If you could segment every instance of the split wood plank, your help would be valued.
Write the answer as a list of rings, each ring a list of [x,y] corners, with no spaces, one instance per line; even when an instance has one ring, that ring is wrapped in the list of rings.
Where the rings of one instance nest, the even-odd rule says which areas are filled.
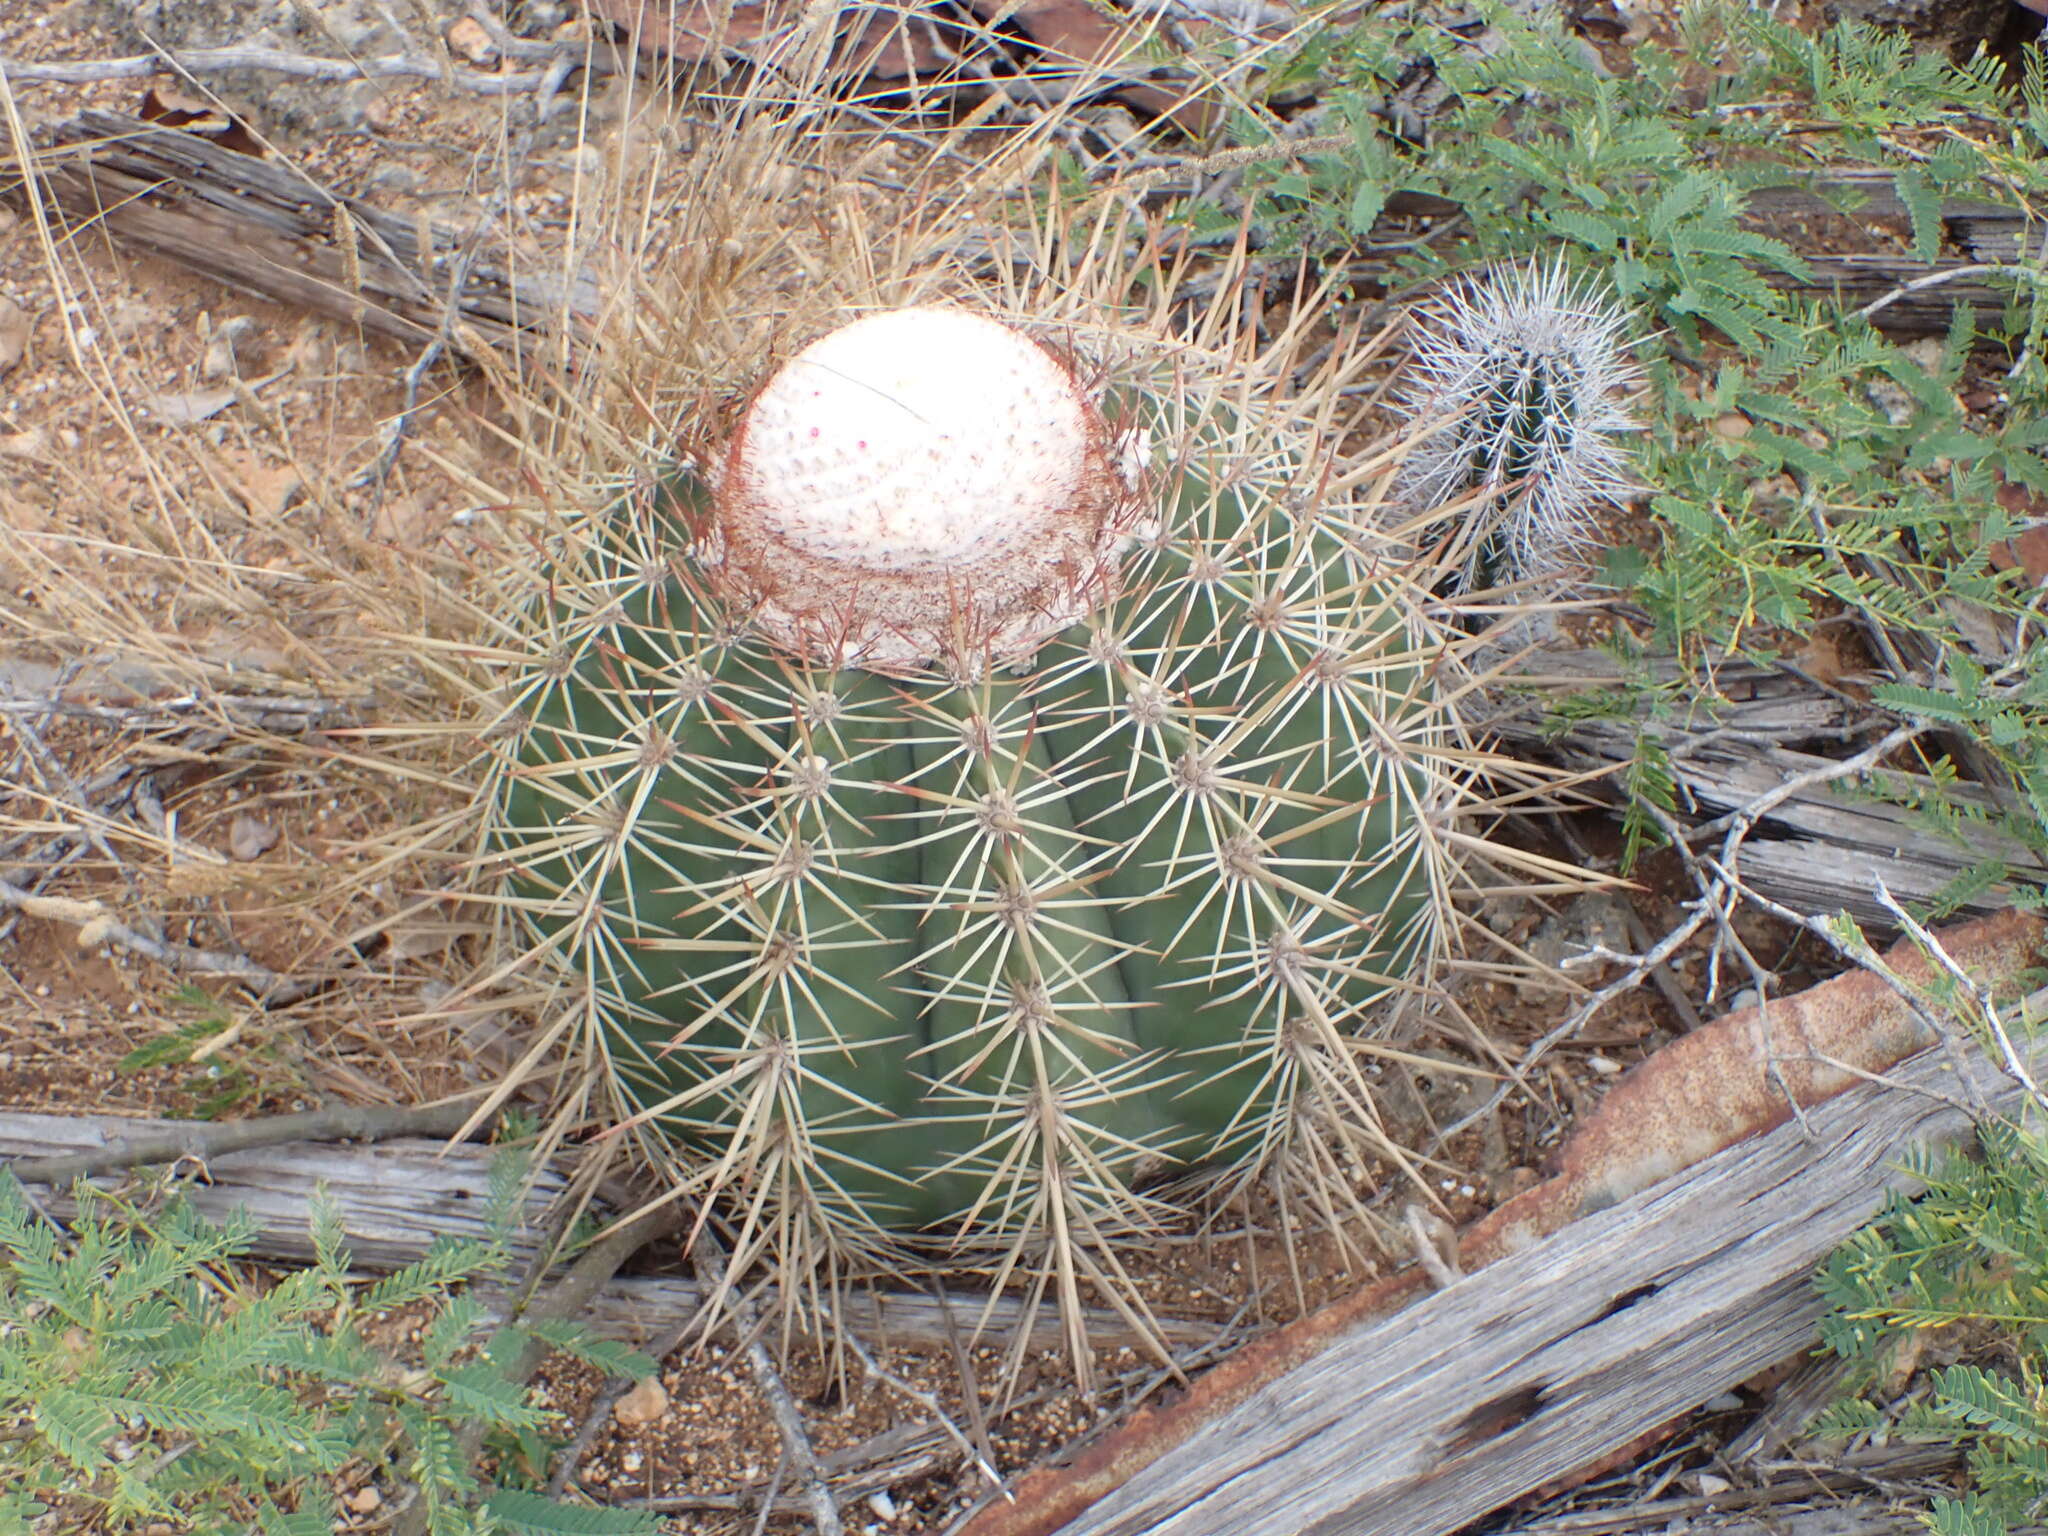
[[[251,1256],[283,1263],[309,1263],[314,1256],[310,1233],[316,1192],[324,1195],[338,1216],[352,1263],[365,1271],[387,1272],[418,1260],[437,1237],[483,1241],[489,1234],[491,1148],[422,1138],[394,1138],[373,1143],[292,1143],[220,1155],[184,1191],[195,1213],[216,1224],[241,1211],[256,1223]],[[1054,1307],[1030,1311],[1011,1297],[999,1297],[983,1319],[987,1296],[964,1290],[952,1293],[946,1306],[927,1294],[868,1289],[851,1294],[843,1316],[864,1341],[941,1345],[980,1326],[991,1336],[1005,1337],[1029,1318],[1034,1348],[1059,1349],[1066,1339]],[[0,1111],[0,1161],[94,1150],[138,1135],[191,1130],[191,1122],[100,1116],[60,1116]],[[702,1294],[694,1279],[657,1276],[618,1278],[595,1299],[587,1319],[598,1332],[641,1345],[697,1310]],[[556,1162],[536,1171],[509,1242],[515,1269],[529,1260],[550,1204],[568,1188],[567,1168]],[[1219,1324],[1160,1318],[1161,1332],[1176,1348],[1209,1344],[1221,1331]],[[1091,1337],[1114,1346],[1138,1341],[1120,1313],[1091,1308],[1086,1320]],[[51,1189],[37,1198],[51,1214],[65,1220],[77,1212],[70,1190]]]
[[[93,108],[58,128],[58,147],[38,155],[33,177],[0,180],[0,195],[19,203],[34,184],[78,234],[101,232],[126,245],[164,257],[230,287],[337,319],[419,346],[438,336],[450,310],[489,345],[518,343],[542,332],[565,336],[600,305],[595,279],[521,267],[504,251],[485,247],[470,263],[459,292],[446,291],[467,235],[447,226],[401,219],[360,199],[332,192],[287,162],[242,152],[203,134]]]
[[[2019,1092],[1979,1051],[1925,1052],[1892,1071],[1888,1085],[1858,1087],[1807,1110],[1805,1118],[1721,1151],[1685,1173],[1581,1219],[1394,1314],[1364,1324],[1203,1427],[1061,1528],[1061,1536],[1441,1536],[1607,1453],[1810,1345],[1824,1309],[1811,1283],[1815,1266],[1873,1215],[1887,1189],[1913,1186],[1897,1165],[1905,1147],[1955,1143],[1969,1132],[1968,1101],[2011,1110]],[[2031,1044],[2035,1071],[2048,1064],[2048,1038]]]
[[[1685,714],[1664,718],[1634,702],[1625,715],[1560,723],[1548,711],[1560,696],[1612,687],[1653,687],[1678,675],[1669,657],[1624,663],[1602,651],[1548,651],[1531,658],[1496,695],[1494,714],[1482,726],[1515,747],[1590,773],[1617,768],[1634,759],[1639,728],[1660,743],[1670,756],[1682,811],[1707,818],[1736,809],[1794,776],[1826,767],[1869,734],[1872,714],[1789,673],[1737,662],[1720,669]],[[1848,911],[1872,930],[1891,931],[1894,921],[1873,895],[1875,876],[1904,904],[1929,902],[1968,869],[1999,857],[2020,881],[2048,881],[2048,867],[2026,845],[1968,821],[1953,834],[1937,831],[1904,804],[1885,803],[1872,795],[1879,784],[1902,799],[1935,787],[1926,777],[1885,768],[1862,781],[1836,780],[1797,793],[1769,812],[1742,848],[1743,879],[1776,901],[1802,912]],[[1969,817],[2019,809],[2014,798],[1977,784],[1942,785],[1937,798]],[[1969,914],[1991,913],[2012,904],[2015,884],[2009,880],[1971,893],[1957,910]]]

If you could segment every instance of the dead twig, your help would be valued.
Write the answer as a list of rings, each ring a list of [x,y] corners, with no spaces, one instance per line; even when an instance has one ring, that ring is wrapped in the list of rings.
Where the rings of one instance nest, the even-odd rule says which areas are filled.
[[[113,916],[102,901],[38,895],[8,881],[0,880],[0,906],[29,916],[72,923],[78,926],[77,942],[82,948],[108,944],[137,954],[183,973],[231,977],[247,986],[265,1008],[280,1008],[304,1000],[327,983],[322,979],[288,977],[244,955],[184,945],[152,937]]]
[[[947,1436],[977,1468],[992,1489],[1001,1489],[1004,1484],[989,1455],[968,1439],[953,1422],[935,1395],[912,1385],[881,1365],[851,1331],[844,1333],[844,1342],[860,1362],[867,1375],[922,1407]],[[963,1377],[963,1390],[973,1390],[972,1377]],[[979,1439],[986,1440],[985,1431]]]
[[[1878,900],[1894,915],[1903,930],[1954,980],[1974,1007],[1976,1017],[1996,1044],[2006,1074],[2039,1107],[2048,1112],[2048,1097],[2013,1043],[2000,1011],[1988,987],[1970,977],[1934,936],[1895,901],[1880,879],[1875,887]]]
[[[489,231],[505,211],[521,166],[527,157],[551,96],[562,82],[563,74],[551,73],[538,82],[535,118],[522,132],[507,156],[502,184],[496,188],[461,243],[448,277],[441,319],[432,337],[404,374],[404,405],[387,426],[373,462],[350,482],[350,488],[371,486],[371,517],[381,509],[388,479],[419,408],[421,389],[426,376],[445,353],[461,315],[461,299]]]
[[[80,834],[103,855],[126,887],[134,890],[134,880],[125,863],[111,846],[99,824],[100,818],[63,762],[50,751],[26,713],[11,716],[9,724],[43,781],[45,797],[54,804],[78,814]]]
[[[1969,278],[1990,275],[2009,277],[2016,281],[2041,282],[2042,274],[2030,266],[1989,263],[1981,263],[1941,269],[1901,283],[1856,311],[1858,318],[1868,319],[1899,301],[1919,292]]]
[[[167,75],[193,76],[236,70],[254,70],[316,81],[345,82],[360,79],[417,79],[441,81],[462,90],[485,96],[514,95],[537,91],[557,74],[558,61],[567,55],[556,44],[518,49],[519,53],[547,61],[539,70],[487,72],[457,68],[448,70],[428,55],[407,53],[364,58],[330,58],[238,42],[213,48],[169,50],[97,60],[30,62],[0,58],[0,73],[14,83],[84,84]],[[570,66],[608,73],[613,66],[605,54],[593,48]]]
[[[1706,861],[1738,896],[1780,920],[1816,937],[1841,959],[1876,976],[1902,1000],[1918,1024],[1939,1044],[1952,1066],[1960,1067],[1961,1055],[1950,1022],[1928,1007],[1919,993],[1898,976],[1857,932],[1857,943],[1846,942],[1827,920],[1798,912],[1761,894],[1724,869]],[[1980,1099],[1971,1112],[1976,1119],[1989,1115],[1989,1106]]]
[[[199,692],[168,676],[121,675],[111,668],[83,681],[65,681],[68,670],[0,657],[0,718],[34,715],[80,721],[137,734],[159,734],[216,726],[290,735],[361,723],[368,701],[307,694]],[[84,687],[98,693],[125,692],[136,696],[132,702],[112,702],[103,698],[61,697],[55,692],[60,687],[67,693]],[[162,697],[147,696],[152,687],[174,690]]]
[[[955,1321],[943,1281],[934,1279],[933,1290],[945,1328],[947,1342],[959,1374],[968,1434],[986,1477],[994,1466],[996,1459],[980,1397],[980,1388],[966,1347]],[[991,1478],[991,1487],[1002,1487],[1000,1478]]]
[[[348,1106],[221,1124],[195,1122],[188,1128],[113,1142],[99,1150],[32,1159],[16,1159],[4,1164],[20,1182],[67,1186],[76,1179],[152,1164],[207,1160],[234,1152],[300,1141],[373,1141],[406,1136],[446,1138],[460,1130],[471,1112],[466,1104],[452,1103],[422,1107]]]
[[[818,1457],[805,1430],[799,1409],[760,1337],[759,1320],[752,1302],[737,1289],[726,1293],[727,1324],[739,1344],[780,1433],[785,1459],[795,1474],[798,1497],[820,1536],[844,1536],[844,1527]],[[706,1295],[717,1295],[723,1286],[730,1260],[709,1228],[700,1228],[691,1247],[692,1261]]]
[[[1439,1132],[1433,1144],[1441,1147],[1461,1131],[1493,1114],[1512,1092],[1524,1087],[1528,1071],[1557,1045],[1576,1036],[1608,1003],[1637,988],[1710,921],[1725,930],[1725,896],[1704,883],[1699,898],[1684,905],[1689,915],[1646,952],[1632,957],[1616,957],[1628,966],[1621,975],[1585,998],[1561,1023],[1540,1037],[1524,1053],[1514,1073],[1474,1110]],[[1731,892],[1738,891],[1804,927],[1809,922],[1775,903],[1766,903],[1741,885],[1737,866],[1743,840],[1769,812],[1787,800],[1832,781],[1866,773],[1894,751],[1920,736],[1927,727],[1907,722],[1857,754],[1792,776],[1710,823],[1686,831],[1674,842],[1694,843],[1715,830],[1724,834],[1717,860],[1702,860]]]

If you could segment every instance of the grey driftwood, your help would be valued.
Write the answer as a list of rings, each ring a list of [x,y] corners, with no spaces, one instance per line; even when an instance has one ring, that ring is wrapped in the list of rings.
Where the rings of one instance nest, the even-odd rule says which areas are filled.
[[[294,1143],[220,1155],[185,1190],[196,1211],[216,1223],[241,1210],[255,1222],[253,1256],[292,1264],[313,1258],[310,1234],[314,1194],[320,1190],[337,1210],[354,1266],[367,1271],[388,1271],[419,1259],[436,1237],[480,1239],[489,1234],[491,1148],[416,1138],[395,1138],[370,1144]],[[945,1306],[929,1294],[867,1290],[852,1296],[844,1316],[864,1340],[943,1344],[980,1321],[987,1297],[958,1291]],[[619,1277],[599,1294],[587,1319],[598,1332],[642,1345],[694,1312],[702,1294],[694,1279],[659,1277]],[[115,1139],[178,1129],[181,1122],[98,1116],[58,1116],[0,1111],[0,1162],[96,1149]],[[527,1260],[550,1205],[569,1185],[565,1169],[552,1164],[535,1175],[511,1240],[515,1266]],[[1161,1319],[1161,1332],[1174,1345],[1207,1344],[1220,1332],[1215,1324]],[[1130,1327],[1110,1309],[1097,1309],[1087,1317],[1091,1336],[1111,1344],[1134,1342]],[[991,1336],[1005,1337],[1026,1318],[1026,1309],[1011,1298],[998,1298],[985,1324]],[[1060,1349],[1065,1339],[1055,1309],[1047,1307],[1030,1318],[1037,1346]],[[60,1220],[76,1213],[69,1189],[38,1189],[38,1204]]]
[[[1795,776],[1828,767],[1867,743],[1875,713],[1788,672],[1732,661],[1715,673],[1712,689],[1687,690],[1688,712],[1662,714],[1635,695],[1609,715],[1563,723],[1555,712],[1563,699],[1607,688],[1654,688],[1676,674],[1676,662],[1655,657],[1625,664],[1602,651],[1545,651],[1529,659],[1497,693],[1486,727],[1519,751],[1551,757],[1568,767],[1588,771],[1619,769],[1636,755],[1639,728],[1662,744],[1672,759],[1680,810],[1687,820],[1702,821],[1730,812]],[[2048,870],[2026,846],[1967,822],[1953,834],[1935,831],[1906,807],[1877,800],[1872,783],[1845,779],[1813,785],[1772,809],[1742,846],[1739,872],[1758,891],[1800,912],[1848,911],[1870,928],[1889,932],[1894,921],[1874,897],[1874,876],[1902,903],[1927,902],[1969,868],[1996,855],[2024,880],[2048,880]],[[1989,812],[2005,803],[1992,789],[1966,783],[1942,786],[1941,800],[1966,812]],[[2011,905],[2014,887],[2004,882],[1972,893],[1958,911],[1987,914]],[[1926,778],[1886,769],[1880,776],[1894,792],[1932,786]]]
[[[1763,1369],[1810,1346],[1823,1309],[1810,1280],[1817,1264],[1874,1212],[1887,1188],[1909,1185],[1898,1161],[1908,1146],[1955,1142],[1971,1129],[1964,1102],[2012,1108],[2019,1090],[1971,1048],[1952,1058],[1938,1050],[1913,1058],[1890,1074],[1889,1085],[1860,1087],[1807,1110],[1805,1129],[1797,1121],[1728,1148],[1694,1167],[1385,1317],[1368,1322],[1176,1446],[1062,1528],[1062,1536],[1444,1536],[1556,1478],[1594,1462]],[[2032,1044],[2035,1072],[2048,1062],[2048,1038]]]
[[[171,260],[231,287],[325,315],[417,345],[435,338],[451,312],[491,345],[505,343],[594,314],[600,301],[593,278],[519,268],[495,245],[463,259],[468,233],[426,221],[412,222],[326,188],[284,161],[245,153],[206,135],[93,108],[59,128],[60,147],[40,155],[33,180],[0,178],[0,195],[19,201],[32,183],[67,221]],[[450,279],[459,272],[464,280],[451,294]]]

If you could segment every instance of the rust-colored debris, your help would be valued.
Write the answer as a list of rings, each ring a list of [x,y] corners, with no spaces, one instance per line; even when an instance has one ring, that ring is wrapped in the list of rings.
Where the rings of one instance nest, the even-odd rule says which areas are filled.
[[[834,66],[872,91],[966,90],[979,94],[1011,82],[1028,102],[1076,95],[1117,101],[1151,118],[1168,120],[1193,133],[1210,126],[1216,108],[1195,98],[1204,71],[1194,60],[1185,68],[1156,62],[1149,45],[1157,26],[1138,16],[1121,17],[1082,0],[952,0],[923,6],[855,5],[841,9],[833,51]],[[625,29],[639,51],[689,65],[719,66],[727,60],[771,64],[777,39],[803,12],[793,0],[586,0],[594,15]],[[1249,7],[1264,24],[1256,35],[1272,41],[1294,20],[1291,8],[1272,3]],[[1174,36],[1197,44],[1227,41],[1231,32],[1204,20],[1177,22]]]
[[[1733,1012],[1668,1045],[1620,1080],[1560,1150],[1550,1176],[1467,1229],[1458,1254],[1466,1273],[1535,1244],[1580,1216],[1600,1210],[1791,1118],[1788,1090],[1802,1107],[1820,1102],[1936,1043],[1932,1032],[1889,984],[1867,970],[1855,970],[1787,999]],[[1062,1466],[1037,1468],[1014,1481],[1014,1502],[992,1502],[959,1536],[1048,1536],[1203,1426],[1364,1323],[1396,1310],[1428,1288],[1420,1269],[1410,1268],[1333,1303],[1229,1355],[1171,1404],[1144,1409]],[[2048,928],[2038,916],[2010,910],[1938,933],[1944,951],[1997,996],[2011,997],[2023,973],[2041,958]],[[1908,940],[1885,955],[1888,967],[1910,987],[1933,981],[1933,967]]]

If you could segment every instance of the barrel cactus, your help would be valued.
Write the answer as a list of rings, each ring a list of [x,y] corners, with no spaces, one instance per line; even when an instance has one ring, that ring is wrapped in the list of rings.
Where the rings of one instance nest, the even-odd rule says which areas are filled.
[[[1358,1175],[1328,1148],[1332,1127],[1385,1153],[1363,1064],[1442,948],[1455,838],[1444,824],[1453,725],[1437,688],[1426,602],[1356,526],[1315,501],[1322,466],[1161,342],[1082,358],[965,308],[875,313],[798,350],[708,443],[556,536],[525,616],[493,783],[491,840],[534,951],[544,953],[633,1135],[680,1190],[729,1211],[739,1266],[767,1256],[793,1277],[936,1246],[1075,1297],[1115,1280],[1119,1237],[1157,1228],[1159,1174],[1317,1165],[1333,1181]]]

